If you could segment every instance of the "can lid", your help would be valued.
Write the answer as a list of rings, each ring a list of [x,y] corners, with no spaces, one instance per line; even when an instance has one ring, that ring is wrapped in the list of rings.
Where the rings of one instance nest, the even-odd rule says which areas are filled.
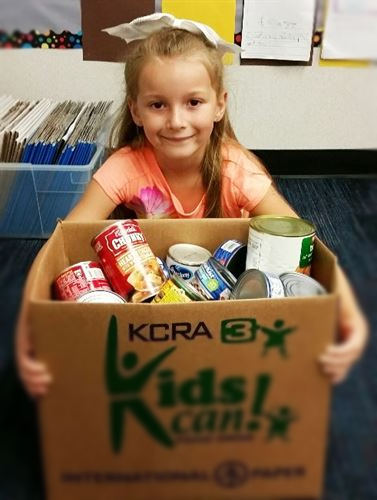
[[[236,283],[236,279],[233,274],[213,257],[211,257],[207,260],[209,264],[214,270],[228,286],[228,287],[232,289],[234,287]]]
[[[194,266],[198,266],[209,259],[211,257],[211,253],[205,248],[197,245],[185,243],[179,243],[171,246],[168,250],[168,255],[174,260],[179,263]]]
[[[243,272],[239,278],[231,294],[231,298],[238,299],[269,298],[269,289],[267,280],[265,275],[262,271],[252,268],[254,269],[248,269]]]
[[[201,301],[206,300],[191,284],[179,276],[175,274],[173,274],[170,279],[172,280],[175,285],[184,291],[184,292],[191,300],[196,301]]]
[[[288,216],[261,215],[250,218],[250,226],[257,231],[273,235],[291,237],[309,236],[315,233],[315,227],[309,220]]]
[[[301,273],[295,272],[291,272],[287,273],[284,273],[279,276],[283,284],[285,291],[287,297],[305,296],[309,296],[322,295],[327,293],[324,287],[318,282],[309,276]]]
[[[78,303],[121,303],[123,304],[127,302],[119,295],[114,292],[110,291],[100,290],[93,290],[95,291],[90,291],[80,296],[76,301]]]

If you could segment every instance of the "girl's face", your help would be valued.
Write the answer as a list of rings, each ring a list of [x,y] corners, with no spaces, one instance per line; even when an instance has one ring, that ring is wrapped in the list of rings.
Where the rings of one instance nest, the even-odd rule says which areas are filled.
[[[196,167],[200,166],[215,122],[221,120],[225,110],[226,96],[225,91],[218,97],[212,86],[208,72],[203,63],[194,57],[176,57],[170,58],[153,59],[144,66],[139,76],[139,91],[136,101],[129,101],[130,110],[136,125],[143,127],[145,135],[154,150],[161,167],[167,166],[174,167],[191,165]]]

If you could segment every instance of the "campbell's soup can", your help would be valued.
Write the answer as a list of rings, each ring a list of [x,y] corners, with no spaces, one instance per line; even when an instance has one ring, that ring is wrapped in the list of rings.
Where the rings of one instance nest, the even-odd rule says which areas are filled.
[[[246,269],[258,269],[264,272],[269,272],[278,275],[287,272],[299,272],[309,275],[313,254],[315,235],[315,226],[310,222],[303,219],[287,216],[262,215],[250,218],[250,223],[248,239],[246,263]]]
[[[131,218],[113,223],[92,239],[92,246],[97,253],[106,275],[109,280],[113,290],[125,298],[127,302],[142,302],[156,295],[166,280],[160,265],[148,244],[144,235],[136,221]]]
[[[91,291],[84,294],[80,296],[77,300],[78,303],[103,303],[122,304],[126,303],[125,299],[121,297],[121,296],[114,292],[102,290],[96,291]]]
[[[70,266],[63,270],[54,281],[53,287],[54,295],[57,300],[76,301],[82,296],[90,292],[111,292],[111,287],[109,282],[106,278],[100,263],[93,261],[84,261]]]

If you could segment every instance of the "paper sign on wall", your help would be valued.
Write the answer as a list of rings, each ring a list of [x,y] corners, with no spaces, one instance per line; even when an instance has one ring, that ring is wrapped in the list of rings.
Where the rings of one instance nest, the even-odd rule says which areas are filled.
[[[292,61],[309,61],[311,55],[312,39],[316,6],[315,0],[279,0],[275,1],[255,0],[245,0],[242,35],[242,50],[241,57],[245,59],[268,59]]]
[[[327,12],[323,42],[323,48],[321,56],[324,59],[338,59],[342,60],[346,59],[361,60],[377,60],[377,2],[372,0],[329,0]]]

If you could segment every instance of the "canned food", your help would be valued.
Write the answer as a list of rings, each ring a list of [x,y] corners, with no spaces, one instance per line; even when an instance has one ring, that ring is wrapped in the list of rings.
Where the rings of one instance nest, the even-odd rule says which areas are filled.
[[[102,291],[111,292],[110,284],[104,274],[101,266],[98,262],[92,261],[84,261],[70,266],[63,270],[54,281],[53,286],[54,297],[58,300],[76,301],[83,295],[92,291]]]
[[[84,294],[80,296],[77,300],[78,303],[116,303],[123,304],[127,302],[119,295],[113,292],[102,290],[99,291],[91,291]]]
[[[153,298],[152,303],[188,303],[192,300],[185,294],[184,290],[175,285],[173,281],[170,279],[166,281],[156,296]]]
[[[156,257],[157,261],[159,264],[161,268],[163,274],[166,280],[168,280],[170,277],[170,272],[168,267],[165,261],[158,257]]]
[[[247,251],[246,269],[254,268],[279,275],[285,272],[298,272],[310,274],[310,267],[313,254],[315,234],[315,228],[312,223],[306,220],[293,217],[285,216],[262,215],[251,218],[249,231]]]
[[[172,275],[177,275],[186,280],[189,281],[193,279],[195,273],[201,264],[205,262],[211,257],[211,253],[203,247],[196,245],[184,243],[180,243],[171,246],[168,250],[166,260],[169,270]]]
[[[248,269],[243,272],[239,278],[231,294],[231,299],[245,299],[268,298],[280,298],[285,296],[283,284],[278,276],[273,274],[274,273],[263,272],[257,269]]]
[[[224,300],[229,299],[232,290],[236,282],[235,278],[228,270],[212,257],[210,257],[207,262],[203,263],[195,273],[195,278],[192,282],[203,296],[209,300]]]
[[[184,292],[191,300],[192,301],[202,301],[207,299],[201,294],[195,288],[191,283],[177,275],[172,275],[171,279],[176,286],[184,291]]]
[[[246,258],[247,246],[240,241],[233,239],[224,241],[215,251],[213,257],[225,267],[232,273],[234,277],[238,278],[242,273],[245,269],[246,265]]]
[[[279,276],[283,284],[285,290],[285,294],[287,297],[308,296],[322,295],[327,293],[325,288],[317,281],[311,277],[300,273],[293,272],[291,273],[284,273]]]
[[[100,260],[105,273],[111,284],[113,289],[129,302],[141,302],[156,295],[166,280],[159,264],[148,244],[137,222],[131,218],[112,224],[106,228],[92,240],[92,245]]]

